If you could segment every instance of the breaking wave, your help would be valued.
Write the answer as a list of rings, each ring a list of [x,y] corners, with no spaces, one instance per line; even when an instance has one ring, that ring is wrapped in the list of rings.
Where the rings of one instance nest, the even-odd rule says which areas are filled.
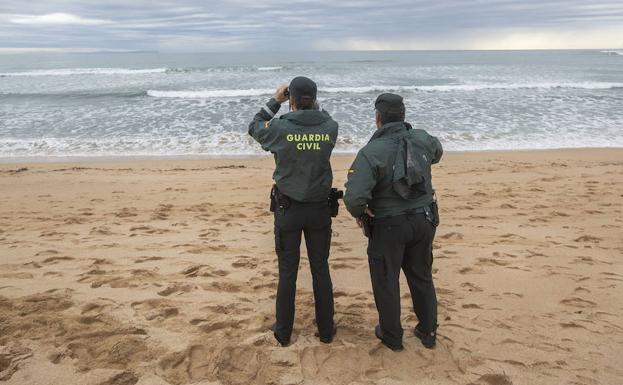
[[[168,68],[133,69],[118,68],[68,68],[64,69],[37,70],[18,72],[0,72],[0,77],[20,77],[43,76],[60,76],[83,75],[129,75],[144,74],[163,73],[167,72]]]
[[[318,92],[331,93],[359,93],[363,94],[367,93],[401,91],[447,92],[454,91],[467,91],[517,89],[555,89],[560,88],[583,89],[610,89],[623,88],[623,83],[593,82],[580,82],[576,83],[537,83],[515,84],[481,84],[449,85],[415,86],[402,86],[378,85],[355,87],[332,87],[320,88]],[[223,89],[221,90],[148,90],[147,95],[152,97],[167,98],[190,98],[194,99],[226,97],[252,97],[272,94],[274,89]]]

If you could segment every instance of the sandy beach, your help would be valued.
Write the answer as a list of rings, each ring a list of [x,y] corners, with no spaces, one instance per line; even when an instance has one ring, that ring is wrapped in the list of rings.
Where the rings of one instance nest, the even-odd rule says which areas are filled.
[[[623,354],[623,149],[579,149],[542,151],[450,153],[433,170],[442,216],[435,243],[435,275],[439,306],[439,338],[436,350],[426,350],[410,332],[417,322],[410,305],[406,281],[401,276],[405,351],[396,354],[381,345],[372,332],[377,320],[368,272],[365,238],[343,207],[334,222],[330,263],[335,292],[338,335],[330,346],[316,339],[310,274],[304,248],[298,283],[296,319],[292,345],[281,349],[268,330],[273,321],[277,268],[268,200],[273,164],[272,158],[207,160],[151,160],[0,165],[0,383],[10,385],[319,384],[446,384],[523,385],[554,384],[613,385],[623,383],[620,361]],[[342,187],[352,156],[334,156],[334,185]]]

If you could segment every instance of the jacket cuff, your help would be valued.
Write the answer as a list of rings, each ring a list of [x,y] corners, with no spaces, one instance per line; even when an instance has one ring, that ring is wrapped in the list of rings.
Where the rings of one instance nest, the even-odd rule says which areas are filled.
[[[272,118],[279,111],[281,104],[277,102],[274,98],[271,98],[266,104],[263,108],[271,117]]]

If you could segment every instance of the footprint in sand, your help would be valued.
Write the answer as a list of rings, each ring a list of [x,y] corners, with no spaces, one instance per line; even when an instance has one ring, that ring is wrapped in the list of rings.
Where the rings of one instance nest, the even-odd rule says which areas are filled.
[[[342,269],[355,269],[355,266],[352,266],[351,264],[339,262],[337,263],[336,264],[335,262],[331,264],[330,267],[337,270]]]
[[[562,322],[558,324],[564,329],[577,328],[587,329],[585,327],[574,322]]]
[[[163,299],[149,299],[144,301],[134,302],[130,305],[134,309],[137,314],[139,314],[149,321],[162,321],[169,318],[179,316],[179,309],[173,305],[170,301]]]
[[[257,291],[263,289],[270,289],[271,294],[277,288],[277,284],[276,280],[274,280],[270,282],[266,282],[262,280],[262,283],[253,285],[252,288]]]
[[[154,256],[148,257],[150,256],[142,256],[144,257],[140,257],[134,260],[134,263],[143,263],[151,261],[158,261],[163,259],[162,257]]]
[[[185,351],[170,353],[164,356],[159,362],[159,367],[162,377],[170,383],[174,384],[193,383],[205,380],[216,380],[215,374],[217,362],[215,358],[220,353],[215,346],[208,346],[195,344],[190,346]]]
[[[100,315],[105,313],[109,313],[113,308],[117,306],[117,304],[111,300],[100,299],[90,302],[89,302],[82,306],[81,311],[80,309],[80,314],[84,316],[93,316]]]
[[[450,240],[461,240],[463,239],[463,235],[457,232],[449,232],[451,233],[444,234],[439,236],[440,238]]]
[[[254,269],[258,266],[258,262],[257,261],[246,256],[240,256],[237,260],[232,263],[232,267],[237,268],[241,268]]]
[[[534,218],[530,218],[529,221],[530,222],[535,223],[533,222],[544,223],[548,223],[549,221],[549,219],[544,217],[532,217]]]
[[[14,273],[0,273],[0,278],[17,279],[30,279],[34,278],[33,274],[29,273],[20,272],[16,272]]]
[[[96,267],[82,274],[78,282],[83,283],[91,283],[91,288],[98,288],[106,284],[112,288],[124,288],[131,287],[148,286],[149,282],[157,282],[161,279],[155,271],[153,271],[142,269],[135,269],[128,271],[109,271],[103,270],[96,266]]]
[[[146,225],[142,225],[144,226],[135,226],[130,228],[130,231],[133,233],[129,235],[132,237],[141,234],[163,234],[173,232],[173,230],[158,228],[152,226]]]
[[[52,231],[44,231],[40,233],[39,237],[45,238],[62,239],[67,235],[79,235],[75,233],[62,232]]]
[[[200,235],[199,233],[199,238],[215,238],[219,236],[220,235],[220,231],[219,230],[214,228],[210,228],[210,229],[201,230]]]
[[[593,265],[595,264],[595,260],[594,262],[593,258],[586,256],[578,256],[580,257],[575,257],[573,261],[572,261],[569,263],[576,264],[582,264]]]
[[[182,274],[188,277],[217,277],[215,276],[223,277],[229,275],[229,272],[224,270],[216,269],[212,267],[207,265],[203,265],[199,264],[200,265],[193,265],[188,267],[181,271],[181,275]]]
[[[495,374],[490,373],[480,376],[473,385],[513,385],[513,384],[509,377],[505,374]]]
[[[596,307],[597,305],[595,302],[587,300],[577,297],[569,297],[571,298],[567,298],[560,301],[561,304],[568,306],[583,308]]]
[[[161,220],[168,219],[173,208],[173,204],[161,204],[152,212],[151,219],[154,220]]]
[[[340,383],[348,384],[357,382],[361,377],[364,372],[372,374],[374,370],[382,370],[382,366],[378,366],[380,357],[373,357],[367,349],[350,345],[338,350],[328,350],[322,346],[306,347],[300,354],[300,359],[303,377],[311,379],[316,378],[335,378],[336,374],[340,379]],[[380,351],[376,351],[371,354],[378,354]],[[383,354],[382,349],[380,353]]]
[[[257,378],[259,374],[269,363],[268,353],[264,347],[239,346],[241,347],[227,347],[223,349],[218,357],[216,368],[218,378],[225,384],[249,384],[254,382]]]
[[[189,208],[185,209],[185,211],[196,212],[205,213],[212,212],[213,210],[213,204],[205,202],[200,204],[190,206]]]
[[[585,243],[598,243],[604,239],[601,239],[601,238],[589,235],[584,235],[574,239],[574,242]]]
[[[526,251],[528,255],[526,255],[526,258],[541,257],[547,257],[545,254],[531,250],[526,250]]]
[[[66,256],[53,256],[55,257],[50,257],[43,260],[42,263],[45,264],[55,264],[62,261],[69,261],[74,260],[74,258]]]
[[[30,349],[15,344],[11,346],[0,346],[0,381],[6,381],[10,379],[31,356],[33,355]]]
[[[614,281],[623,282],[623,276],[619,274],[611,272],[600,272],[600,275],[604,275],[607,277],[603,278],[598,279],[601,281]]]
[[[226,251],[228,248],[228,246],[224,244],[221,244],[217,245],[209,245],[203,246],[189,245],[187,246],[192,246],[190,249],[186,250],[186,253],[195,254],[205,254],[212,251]]]
[[[169,285],[164,289],[156,293],[161,296],[168,296],[175,293],[186,293],[191,291],[195,289],[195,285],[190,284],[174,283]]]
[[[91,235],[106,235],[106,236],[110,235],[114,235],[116,233],[114,233],[106,226],[96,226],[98,227],[93,227],[90,232]]]
[[[109,378],[103,381],[98,383],[97,385],[132,385],[136,384],[139,380],[137,376],[133,372],[129,371],[122,371],[121,373],[115,374]]]
[[[518,240],[523,239],[527,239],[525,237],[515,234],[511,233],[507,233],[499,236],[500,238]]]
[[[217,317],[212,319],[203,319],[199,320],[195,319],[195,323],[201,331],[208,334],[223,330],[227,330],[231,331],[240,328],[242,322],[238,320],[235,320],[230,317]]]
[[[477,262],[476,265],[490,266],[505,266],[509,265],[509,262],[500,260],[499,259],[489,258],[480,257]]]
[[[470,282],[465,282],[461,284],[461,287],[466,288],[468,291],[473,292],[482,292],[483,290],[483,289],[476,285]]]
[[[89,208],[84,208],[79,210],[80,211],[80,215],[85,216],[90,216],[94,215],[93,212],[93,210]]]
[[[125,218],[134,217],[138,215],[137,213],[137,209],[133,207],[127,207],[123,208],[119,211],[113,214],[117,217],[121,218]]]
[[[77,217],[69,217],[63,220],[66,225],[79,224],[85,223],[85,220],[81,218]]]

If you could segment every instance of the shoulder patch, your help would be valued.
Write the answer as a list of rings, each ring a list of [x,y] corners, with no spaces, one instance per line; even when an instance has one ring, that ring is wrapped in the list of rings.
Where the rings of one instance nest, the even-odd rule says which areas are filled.
[[[265,129],[268,128],[268,127],[270,123],[270,121],[265,121],[264,123],[264,127]]]
[[[350,175],[354,173],[356,171],[353,169],[349,169],[348,171],[348,175]]]

